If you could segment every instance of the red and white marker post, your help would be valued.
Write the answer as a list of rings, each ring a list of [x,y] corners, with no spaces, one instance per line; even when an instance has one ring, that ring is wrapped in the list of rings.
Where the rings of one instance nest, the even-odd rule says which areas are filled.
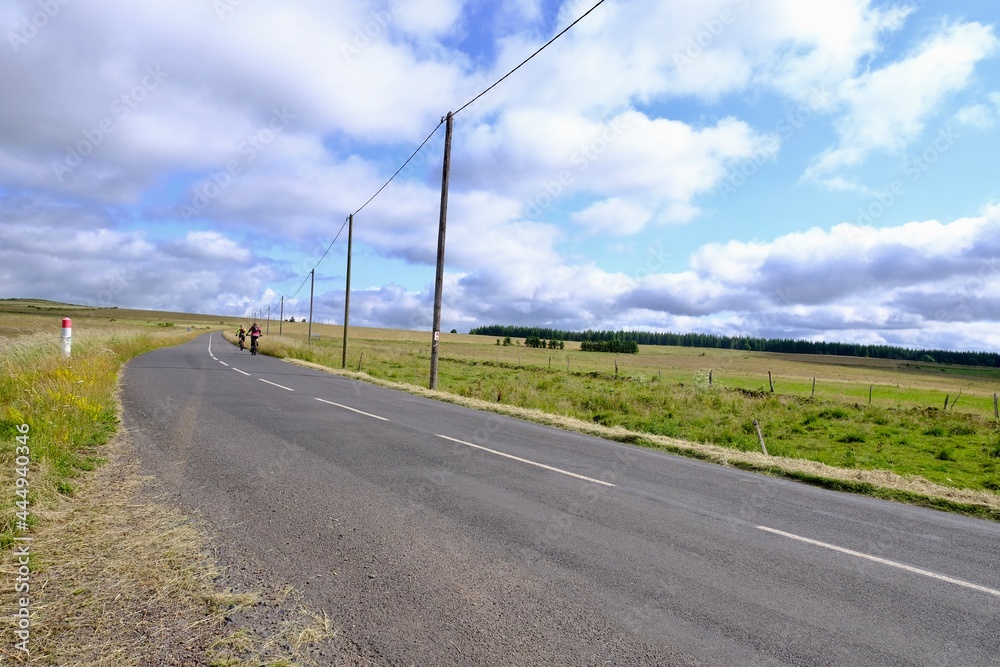
[[[72,336],[72,323],[70,318],[64,318],[62,321],[62,331],[61,335],[63,352],[64,356],[68,358],[71,356]]]

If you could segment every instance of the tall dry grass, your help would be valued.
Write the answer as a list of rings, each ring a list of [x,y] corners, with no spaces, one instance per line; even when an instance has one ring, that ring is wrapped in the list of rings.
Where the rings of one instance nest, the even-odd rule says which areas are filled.
[[[204,331],[138,322],[90,322],[75,330],[71,359],[63,357],[58,330],[53,331],[52,318],[19,315],[16,319],[0,317],[0,409],[0,545],[4,553],[0,603],[0,659],[25,664],[137,667],[158,664],[293,666],[317,664],[308,653],[319,642],[329,641],[336,635],[329,618],[304,608],[296,591],[284,591],[278,603],[286,608],[281,627],[253,622],[262,594],[251,588],[235,593],[223,585],[203,526],[142,490],[153,481],[139,476],[123,434],[119,433],[118,376],[124,362],[154,348],[183,342]],[[24,442],[30,450],[28,466],[20,466],[28,482],[27,531],[18,524],[16,447]],[[18,611],[22,597],[30,602],[30,639],[27,652],[17,648]],[[14,595],[20,564],[12,553],[29,543],[30,589]],[[249,620],[242,624],[230,622],[235,614]],[[17,441],[26,427],[28,438]]]

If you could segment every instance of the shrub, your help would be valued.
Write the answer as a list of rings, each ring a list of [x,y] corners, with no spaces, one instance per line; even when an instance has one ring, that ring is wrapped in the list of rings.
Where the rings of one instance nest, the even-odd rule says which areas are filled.
[[[935,458],[942,461],[956,461],[955,455],[954,448],[950,446],[944,446],[936,453]]]

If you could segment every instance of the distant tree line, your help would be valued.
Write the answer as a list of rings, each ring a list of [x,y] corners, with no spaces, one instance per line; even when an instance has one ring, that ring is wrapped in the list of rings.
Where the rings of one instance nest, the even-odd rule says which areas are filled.
[[[619,338],[613,338],[609,340],[582,340],[580,349],[583,351],[608,352],[634,354],[638,354],[638,343],[633,340],[626,340]]]
[[[724,336],[712,334],[692,333],[682,334],[633,331],[591,330],[580,332],[565,331],[548,328],[505,325],[488,325],[470,330],[469,334],[576,341],[582,344],[591,342],[630,341],[637,345],[659,345],[710,348],[785,353],[850,356],[889,359],[928,363],[995,367],[1000,366],[1000,354],[991,352],[971,352],[905,348],[894,346],[831,342],[817,342],[789,339],[770,339],[746,336]]]
[[[525,337],[525,347],[555,349],[564,349],[565,345],[562,340],[552,339],[547,340],[534,336]],[[510,340],[509,335],[505,340],[505,344],[509,344]]]

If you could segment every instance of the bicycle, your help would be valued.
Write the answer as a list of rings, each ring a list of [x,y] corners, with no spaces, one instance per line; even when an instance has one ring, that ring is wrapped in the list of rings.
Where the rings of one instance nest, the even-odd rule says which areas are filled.
[[[252,357],[257,355],[258,349],[258,342],[259,336],[251,336],[251,344],[250,349]]]
[[[245,335],[241,335],[237,338],[239,338],[239,347],[241,351],[244,351],[245,347]]]

